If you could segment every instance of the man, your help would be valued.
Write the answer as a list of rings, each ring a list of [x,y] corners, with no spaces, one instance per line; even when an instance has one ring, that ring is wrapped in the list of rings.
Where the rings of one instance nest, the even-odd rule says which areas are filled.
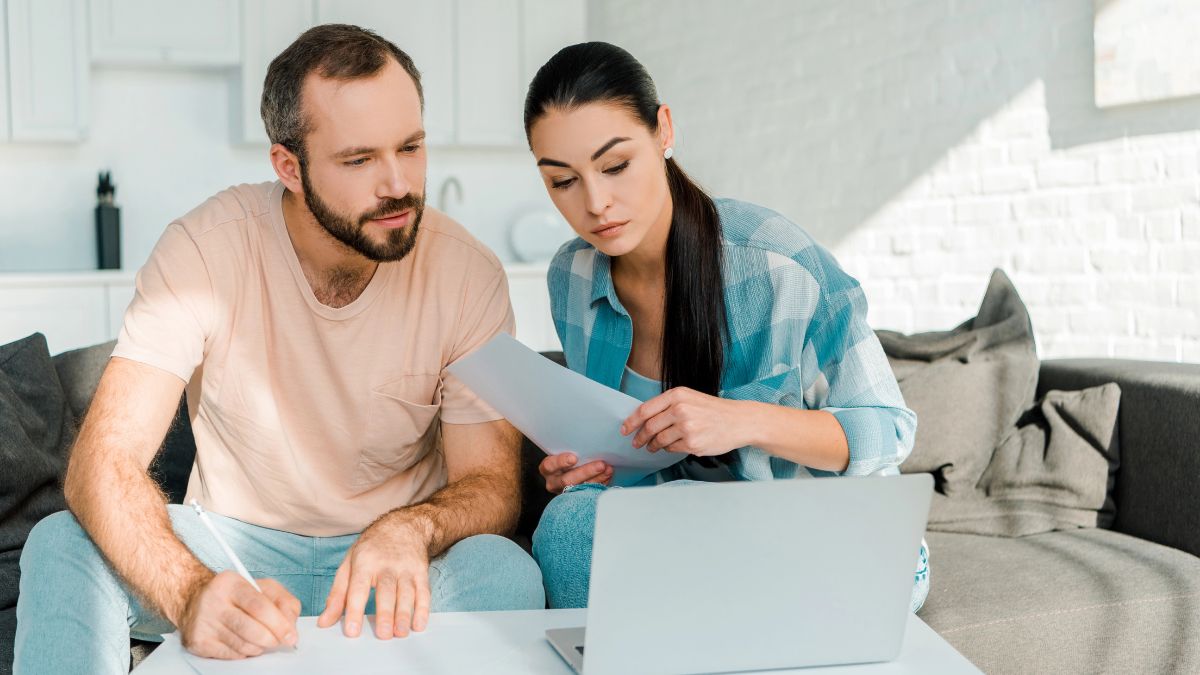
[[[385,639],[424,629],[430,611],[543,608],[541,572],[521,549],[498,535],[511,529],[519,512],[518,433],[446,371],[446,366],[514,325],[504,273],[495,256],[449,218],[424,206],[426,159],[419,74],[406,54],[373,33],[353,26],[325,25],[308,30],[271,63],[261,104],[278,183],[228,188],[169,226],[138,276],[136,296],[72,453],[64,488],[71,511],[52,515],[35,527],[23,551],[15,666],[18,673],[127,672],[129,632],[146,637],[179,628],[185,647],[202,656],[238,659],[296,643],[296,618],[320,612],[320,627],[342,621],[346,636],[358,636],[373,611],[376,636]],[[185,387],[198,452],[187,495],[200,501],[261,587],[261,593],[240,577],[189,507],[169,506],[147,472]]]

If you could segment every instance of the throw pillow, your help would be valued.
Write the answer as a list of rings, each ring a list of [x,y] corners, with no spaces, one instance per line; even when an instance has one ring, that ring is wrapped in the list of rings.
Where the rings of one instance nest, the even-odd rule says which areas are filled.
[[[75,433],[75,421],[68,398],[63,392],[43,335],[36,334],[0,347],[0,673],[11,673],[16,624],[15,609],[19,592],[20,556],[29,532],[43,517],[66,508],[59,482],[66,465],[66,455]]]
[[[948,496],[972,494],[987,467],[993,452],[1035,398],[1039,365],[1029,315],[1013,284],[1001,269],[994,270],[977,315],[949,331],[905,335],[888,330],[877,333],[895,374],[906,403],[919,416],[914,449],[900,469],[905,473],[932,472],[937,491]]]
[[[996,450],[973,495],[950,498],[935,494],[929,520],[929,530],[1004,536],[1022,536],[1049,531],[1085,527],[1110,527],[1115,518],[1115,507],[1111,494],[1119,464],[1118,423],[1120,392],[1118,384],[1110,383],[1078,391],[1051,391],[1021,418],[1020,423]]]
[[[19,555],[30,530],[44,517],[65,508],[60,482],[66,463],[66,455],[75,433],[75,421],[47,348],[44,336],[39,333],[0,347],[0,466],[4,467],[0,474],[0,610],[14,606],[17,600],[19,579]]]

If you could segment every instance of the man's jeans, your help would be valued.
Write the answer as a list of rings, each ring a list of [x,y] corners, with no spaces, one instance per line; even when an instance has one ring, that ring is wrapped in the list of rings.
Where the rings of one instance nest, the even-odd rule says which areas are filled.
[[[22,553],[14,668],[15,674],[127,673],[130,661],[129,638],[153,639],[176,628],[144,606],[117,577],[70,512],[59,512],[44,519],[32,530]],[[544,608],[544,591],[539,567],[520,547],[503,537],[480,534],[460,541],[430,564],[431,611],[470,611]],[[254,577],[274,578],[300,600],[304,617],[319,614],[323,609],[337,569],[358,535],[311,537],[260,527],[210,513],[216,526]],[[206,566],[218,572],[232,566],[190,507],[171,505],[168,510],[176,534]],[[374,614],[373,594],[365,612]]]

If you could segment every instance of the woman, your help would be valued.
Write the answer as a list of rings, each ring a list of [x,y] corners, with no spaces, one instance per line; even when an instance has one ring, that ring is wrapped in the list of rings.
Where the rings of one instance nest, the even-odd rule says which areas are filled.
[[[911,450],[917,418],[905,405],[878,340],[865,321],[866,303],[858,283],[798,226],[768,209],[729,199],[712,199],[691,181],[674,160],[671,110],[659,102],[654,84],[641,64],[623,49],[595,41],[563,48],[538,71],[529,88],[524,115],[527,138],[552,200],[579,236],[558,251],[548,273],[553,317],[570,368],[646,402],[620,427],[635,447],[686,454],[687,459],[649,478],[647,484],[686,480],[760,480],[848,475],[893,474]],[[562,492],[546,508],[534,536],[534,556],[541,566],[551,607],[586,606],[596,499],[612,477],[612,468],[598,461],[577,467],[574,454],[547,456],[538,468],[551,492]],[[925,543],[921,544],[912,601],[915,612],[929,590]]]

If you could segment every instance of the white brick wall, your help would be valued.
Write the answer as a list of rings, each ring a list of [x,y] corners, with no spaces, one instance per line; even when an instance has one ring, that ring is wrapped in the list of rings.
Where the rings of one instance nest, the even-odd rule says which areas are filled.
[[[674,112],[678,133],[677,158],[715,194],[747,199],[775,208],[802,224],[831,249],[867,290],[873,325],[908,331],[950,328],[974,313],[992,267],[1007,269],[1030,308],[1043,357],[1111,356],[1200,362],[1200,97],[1100,110],[1093,103],[1092,0],[803,0],[591,0],[590,35],[625,46],[647,66]]]

